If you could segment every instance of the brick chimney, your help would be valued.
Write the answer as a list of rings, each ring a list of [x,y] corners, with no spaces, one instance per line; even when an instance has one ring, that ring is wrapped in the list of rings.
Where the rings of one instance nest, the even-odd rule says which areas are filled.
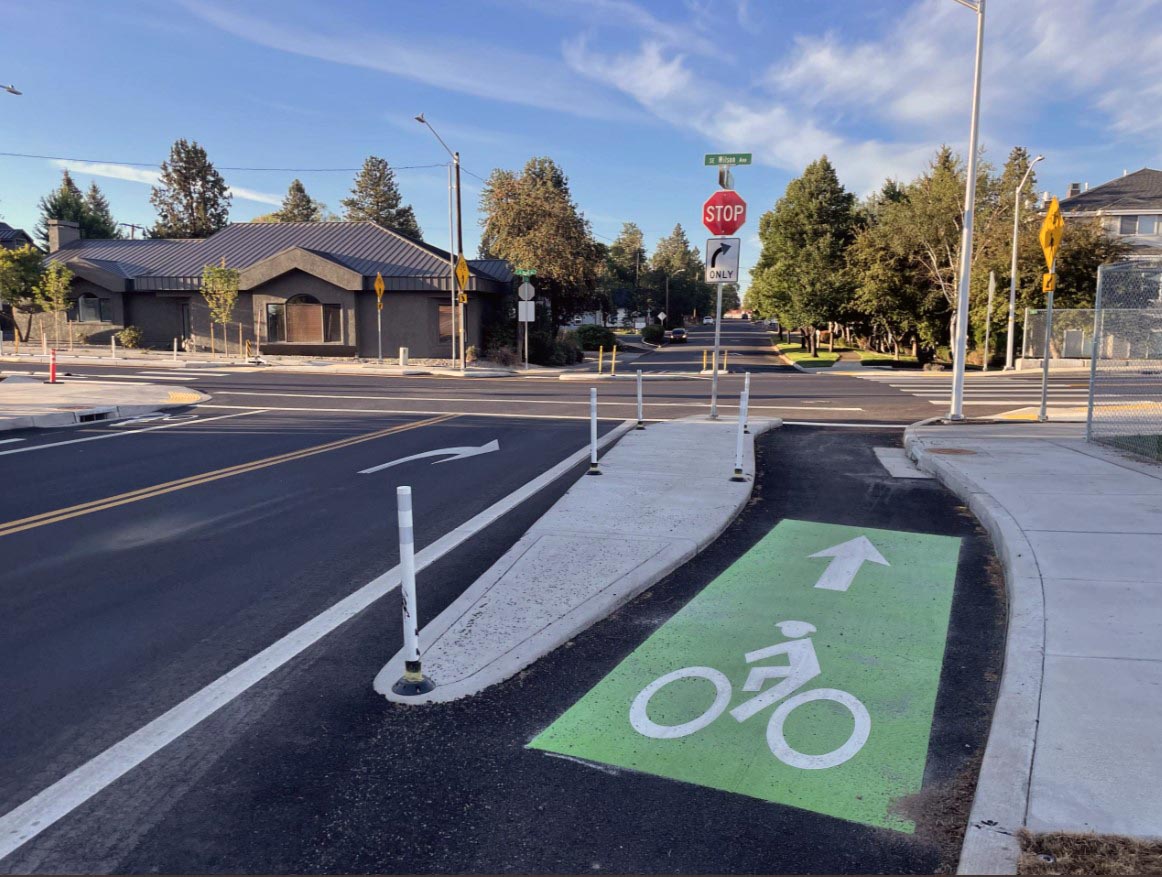
[[[79,223],[67,220],[48,219],[47,226],[49,245],[49,252],[52,253],[80,239]]]
[[[1067,198],[1072,198],[1081,194],[1081,185],[1077,182],[1071,182],[1069,185]]]

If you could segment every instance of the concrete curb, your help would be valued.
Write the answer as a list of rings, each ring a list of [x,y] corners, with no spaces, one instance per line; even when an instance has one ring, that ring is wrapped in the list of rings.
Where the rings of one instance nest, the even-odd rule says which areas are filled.
[[[750,438],[744,444],[744,470],[750,477],[727,512],[706,522],[709,526],[694,538],[641,538],[643,559],[605,587],[511,648],[499,658],[452,682],[438,685],[433,691],[421,696],[400,696],[392,693],[392,686],[402,675],[404,668],[402,651],[396,654],[375,677],[374,689],[390,701],[408,704],[444,703],[472,695],[507,680],[606,617],[686,563],[717,539],[748,503],[752,492],[755,467],[754,443],[756,436],[781,425],[780,419],[750,421]],[[493,567],[420,631],[420,648],[425,652],[474,608],[492,599],[491,590],[547,533],[541,529],[541,519]],[[620,428],[619,439],[631,431],[634,421],[627,421]]]
[[[602,380],[636,380],[636,371],[633,371],[614,375],[589,373],[567,373],[559,375],[557,379],[563,381],[578,382]],[[643,381],[674,380],[701,380],[697,373],[664,372],[660,373],[642,373]]]
[[[1016,874],[1020,849],[1017,832],[1025,825],[1039,714],[1045,651],[1045,613],[1042,575],[1028,538],[1009,512],[993,498],[955,470],[951,462],[927,450],[914,428],[938,421],[939,416],[907,427],[904,439],[905,449],[920,469],[934,476],[966,503],[991,536],[1004,569],[1008,603],[1006,643],[1002,677],[958,867],[959,874]]]
[[[0,404],[0,432],[27,429],[47,429],[69,427],[92,422],[101,422],[136,417],[167,410],[183,408],[209,401],[212,396],[184,387],[167,387],[165,401],[124,404],[95,404],[72,406],[59,406],[60,410],[50,410],[24,415],[5,416],[5,405]],[[11,381],[24,383],[36,380],[20,377],[9,377]],[[52,409],[53,405],[46,405],[45,408]]]

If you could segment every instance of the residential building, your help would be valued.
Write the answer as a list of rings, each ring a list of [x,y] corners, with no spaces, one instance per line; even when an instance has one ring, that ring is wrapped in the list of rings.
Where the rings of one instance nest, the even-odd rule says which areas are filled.
[[[200,293],[203,267],[223,264],[240,272],[239,299],[226,332],[232,350],[241,339],[256,342],[264,353],[375,357],[378,352],[376,278],[381,273],[385,288],[382,317],[384,354],[394,356],[404,346],[416,358],[449,358],[452,352],[452,313],[449,253],[370,222],[235,223],[205,239],[82,240],[76,222],[49,222],[50,261],[63,263],[74,272],[71,318],[75,331],[99,343],[129,324],[141,329],[146,346],[169,347],[175,340],[187,350],[208,350],[211,343],[210,309]],[[466,329],[467,344],[480,347],[482,327],[511,288],[512,274],[509,264],[499,260],[470,260]],[[221,350],[221,326],[213,326]]]
[[[35,245],[31,237],[22,229],[17,229],[12,227],[6,223],[0,221],[0,248],[15,249],[25,245]]]
[[[1080,183],[1072,183],[1066,198],[1059,203],[1065,218],[1098,218],[1107,231],[1124,239],[1132,248],[1129,259],[1156,259],[1162,257],[1162,171],[1144,168],[1095,187],[1083,189]]]

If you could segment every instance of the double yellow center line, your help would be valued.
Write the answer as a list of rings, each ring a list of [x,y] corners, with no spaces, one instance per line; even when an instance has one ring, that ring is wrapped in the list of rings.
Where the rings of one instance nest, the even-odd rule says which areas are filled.
[[[180,479],[0,524],[0,537],[143,500],[199,485],[366,442],[415,429],[433,425],[452,419],[457,415],[441,415],[311,447],[187,477]]]

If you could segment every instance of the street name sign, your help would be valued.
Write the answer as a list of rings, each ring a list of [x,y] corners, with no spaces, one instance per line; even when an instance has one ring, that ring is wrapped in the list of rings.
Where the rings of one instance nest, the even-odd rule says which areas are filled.
[[[748,153],[729,153],[725,154],[704,154],[704,166],[729,166],[748,165],[752,164],[752,154]]]
[[[528,277],[535,276],[537,272],[535,269],[518,268],[514,270],[514,275],[522,277]]]
[[[705,253],[707,259],[705,271],[705,281],[709,283],[739,283],[739,268],[740,238],[712,238],[707,241]]]
[[[1054,269],[1054,261],[1063,235],[1064,221],[1057,198],[1053,197],[1039,233],[1039,238],[1043,251],[1047,266],[1052,273]]]
[[[725,236],[734,234],[746,221],[746,203],[734,190],[721,190],[714,193],[703,205],[703,222],[712,235]]]
[[[522,301],[529,301],[533,299],[535,295],[535,288],[530,282],[524,282],[518,287],[517,294]]]
[[[708,787],[873,826],[912,834],[915,824],[897,809],[899,799],[921,792],[948,629],[961,540],[957,537],[789,520],[783,520],[658,629],[528,745],[536,749]],[[844,588],[816,584],[829,578],[839,585],[835,561],[853,550],[869,562],[843,572]]]

